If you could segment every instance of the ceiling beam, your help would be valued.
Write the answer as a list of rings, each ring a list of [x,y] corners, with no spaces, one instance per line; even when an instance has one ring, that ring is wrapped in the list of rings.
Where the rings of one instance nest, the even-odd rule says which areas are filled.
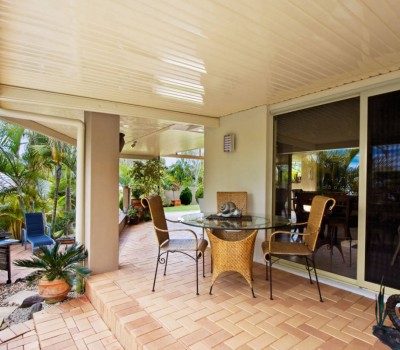
[[[48,106],[97,112],[114,114],[144,118],[148,118],[178,123],[192,124],[215,128],[219,127],[219,118],[192,114],[130,104],[105,100],[84,97],[31,89],[0,84],[0,101],[20,102]]]
[[[77,140],[66,135],[58,132],[39,123],[34,121],[29,120],[19,119],[2,116],[0,114],[0,119],[12,124],[21,126],[26,129],[29,129],[49,137],[54,138],[67,143],[71,145],[76,146],[77,144]]]

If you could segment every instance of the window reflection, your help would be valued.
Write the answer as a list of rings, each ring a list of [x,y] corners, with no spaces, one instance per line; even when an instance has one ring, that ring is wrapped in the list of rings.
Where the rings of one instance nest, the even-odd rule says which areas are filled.
[[[275,199],[275,214],[290,216],[294,222],[303,222],[307,220],[312,198],[317,194],[323,194],[335,197],[338,203],[333,213],[325,218],[318,245],[316,256],[317,268],[352,278],[356,278],[356,270],[357,242],[359,169],[358,165],[359,149],[359,98],[354,98],[281,115],[276,117],[276,126],[277,142],[276,146]],[[298,239],[295,232],[291,239]]]

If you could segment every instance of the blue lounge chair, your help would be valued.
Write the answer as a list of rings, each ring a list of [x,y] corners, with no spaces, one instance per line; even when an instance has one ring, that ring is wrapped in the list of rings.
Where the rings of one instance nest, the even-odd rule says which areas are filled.
[[[45,227],[43,219],[43,213],[25,213],[25,220],[26,228],[23,229],[23,233],[24,245],[25,251],[27,242],[30,242],[32,247],[32,253],[36,247],[46,245],[51,245],[55,243],[53,239],[50,236],[50,231],[48,227]]]

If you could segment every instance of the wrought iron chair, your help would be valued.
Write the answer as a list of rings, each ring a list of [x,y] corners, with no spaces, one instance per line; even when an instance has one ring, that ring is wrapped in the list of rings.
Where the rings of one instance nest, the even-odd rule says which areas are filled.
[[[203,277],[205,277],[204,272],[204,255],[208,242],[202,238],[198,238],[195,232],[189,229],[168,229],[167,221],[177,223],[177,221],[167,220],[164,213],[161,197],[157,195],[145,198],[142,198],[142,207],[149,208],[158,244],[158,252],[157,261],[152,291],[155,291],[155,286],[159,264],[165,264],[164,271],[164,276],[166,273],[169,253],[179,252],[193,259],[196,263],[196,294],[199,295],[198,288],[198,263],[199,259],[203,258]],[[194,238],[171,238],[180,233],[190,233]],[[188,253],[189,252],[194,252],[194,256]],[[170,236],[170,232],[175,234]],[[162,256],[166,254],[165,258]]]
[[[50,236],[50,228],[44,225],[43,214],[40,212],[36,213],[25,213],[25,222],[26,228],[23,229],[24,248],[26,251],[26,246],[27,242],[31,243],[32,251],[33,252],[35,248],[45,245],[51,245],[55,243],[53,239]]]
[[[350,267],[352,264],[352,253],[351,249],[352,243],[352,237],[350,231],[350,214],[351,210],[350,201],[350,197],[344,193],[342,194],[335,194],[334,197],[336,201],[335,207],[332,212],[329,216],[327,222],[328,227],[328,231],[331,242],[331,254],[333,254],[333,247],[336,246],[340,253],[344,263],[345,261],[344,254],[343,254],[341,242],[338,237],[338,229],[343,227],[344,233],[344,238],[349,239],[350,243]]]
[[[303,237],[302,241],[291,242],[289,238],[286,241],[281,241],[275,240],[275,235],[282,235],[288,237],[294,233],[287,231],[276,231],[272,233],[270,239],[262,243],[264,258],[267,264],[269,263],[269,273],[270,299],[273,300],[272,293],[272,264],[278,260],[283,256],[293,256],[304,257],[306,261],[306,268],[309,275],[310,283],[312,283],[311,270],[314,270],[315,277],[321,302],[323,301],[320,289],[314,258],[314,253],[319,233],[320,234],[323,217],[328,203],[332,203],[328,210],[332,210],[335,204],[335,199],[333,198],[317,195],[312,199],[310,214],[306,223],[297,223],[292,226],[305,225],[305,231],[297,233]],[[268,265],[266,271],[267,281],[268,279]],[[278,258],[274,262],[272,258],[274,256]]]

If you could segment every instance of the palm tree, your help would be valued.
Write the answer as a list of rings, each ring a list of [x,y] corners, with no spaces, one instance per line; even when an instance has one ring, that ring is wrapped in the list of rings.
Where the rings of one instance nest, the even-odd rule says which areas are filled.
[[[16,194],[12,194],[7,197],[7,202],[0,205],[0,220],[2,224],[2,227],[4,230],[12,232],[12,238],[20,240],[21,238],[21,231],[22,225],[24,221],[24,217]]]
[[[43,161],[29,146],[26,141],[24,128],[1,122],[0,125],[0,172],[1,176],[0,183],[0,197],[4,198],[11,195],[16,194],[22,214],[26,213],[26,205],[37,196],[37,182],[44,177],[44,165]]]
[[[76,167],[76,162],[74,160],[74,154],[73,147],[61,141],[38,134],[36,134],[30,139],[33,145],[32,147],[38,155],[39,155],[44,159],[48,160],[54,169],[54,191],[53,206],[51,224],[51,232],[54,232],[57,213],[59,190],[63,167],[65,165],[71,170]],[[70,196],[69,201],[67,206],[70,205]]]

